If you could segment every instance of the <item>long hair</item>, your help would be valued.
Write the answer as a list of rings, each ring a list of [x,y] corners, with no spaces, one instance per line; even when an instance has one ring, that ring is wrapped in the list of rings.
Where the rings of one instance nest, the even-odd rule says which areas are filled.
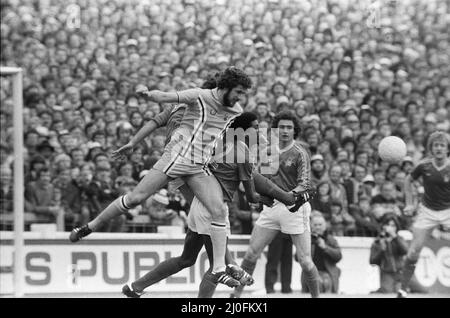
[[[272,123],[272,128],[278,128],[279,121],[282,120],[289,120],[293,122],[294,128],[294,139],[296,139],[299,135],[301,131],[301,128],[296,116],[290,111],[283,111],[275,116]]]
[[[217,80],[217,87],[220,89],[232,89],[240,84],[244,89],[248,89],[252,87],[252,82],[250,78],[244,71],[233,66],[234,67],[229,67],[222,72],[219,76]]]
[[[219,78],[220,74],[218,71],[217,73],[208,75],[201,87],[201,88],[206,89],[213,89],[217,87],[217,79]]]

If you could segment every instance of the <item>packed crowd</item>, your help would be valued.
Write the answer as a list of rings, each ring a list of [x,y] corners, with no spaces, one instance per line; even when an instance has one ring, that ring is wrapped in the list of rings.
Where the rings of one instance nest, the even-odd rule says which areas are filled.
[[[404,229],[412,222],[401,210],[404,205],[403,180],[415,164],[426,155],[425,146],[428,135],[436,129],[450,131],[450,57],[447,4],[444,0],[428,1],[382,1],[374,3],[348,0],[313,1],[271,0],[195,1],[191,0],[139,1],[72,0],[62,5],[59,1],[1,0],[1,66],[21,66],[24,70],[24,127],[27,219],[31,222],[54,222],[58,215],[63,215],[67,229],[93,218],[117,195],[129,191],[161,156],[166,137],[164,129],[160,129],[142,143],[126,161],[117,162],[110,159],[111,152],[126,143],[137,130],[166,106],[152,103],[134,94],[136,85],[143,84],[151,89],[178,90],[199,86],[208,75],[233,65],[243,69],[253,80],[254,88],[241,103],[246,111],[255,111],[262,127],[270,126],[274,114],[287,109],[293,111],[301,122],[302,132],[300,140],[310,149],[313,179],[319,191],[312,203],[313,209],[322,212],[333,235],[377,236],[383,214],[394,213]],[[163,190],[125,217],[113,220],[104,231],[126,231],[130,221],[159,225],[184,224],[188,207],[179,192]],[[2,76],[1,87],[1,215],[11,213],[12,197],[12,112],[11,81]],[[408,155],[401,164],[388,164],[377,159],[377,144],[387,135],[398,135],[407,143]],[[233,233],[249,233],[258,209],[246,203],[239,192],[231,208]]]

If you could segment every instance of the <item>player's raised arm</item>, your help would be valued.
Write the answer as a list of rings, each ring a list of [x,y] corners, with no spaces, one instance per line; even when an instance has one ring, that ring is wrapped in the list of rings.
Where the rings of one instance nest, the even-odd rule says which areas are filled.
[[[153,90],[149,91],[147,87],[141,85],[137,87],[136,94],[146,96],[150,100],[157,103],[175,103],[179,104],[181,103],[190,104],[198,98],[200,89],[198,88],[190,89],[181,91],[171,92],[165,92],[158,90]]]
[[[165,108],[162,112],[158,114],[148,122],[133,136],[129,142],[120,148],[112,152],[112,159],[118,159],[128,155],[133,151],[133,148],[159,127],[162,127],[166,125],[170,116],[173,107],[171,108]]]
[[[149,91],[147,88],[143,89],[145,88],[136,91],[137,94],[146,96],[149,100],[160,104],[163,103],[175,103],[179,102],[179,97],[177,93],[178,92],[165,92],[157,90],[155,90]]]

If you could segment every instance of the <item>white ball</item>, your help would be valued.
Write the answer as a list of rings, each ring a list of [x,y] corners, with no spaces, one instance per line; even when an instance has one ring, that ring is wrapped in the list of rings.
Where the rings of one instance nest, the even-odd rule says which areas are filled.
[[[392,163],[401,161],[406,156],[407,152],[406,144],[401,138],[394,136],[390,136],[383,138],[380,142],[378,146],[378,153],[381,159],[388,162],[392,162]]]

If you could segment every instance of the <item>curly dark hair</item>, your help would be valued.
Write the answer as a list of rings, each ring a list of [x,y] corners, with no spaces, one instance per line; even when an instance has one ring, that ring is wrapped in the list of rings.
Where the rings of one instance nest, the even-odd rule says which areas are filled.
[[[230,128],[236,129],[241,127],[244,131],[251,127],[251,123],[256,120],[257,120],[257,115],[251,112],[244,112],[236,118],[230,126]]]
[[[278,128],[279,121],[282,120],[289,120],[293,122],[294,126],[294,139],[296,139],[299,135],[301,131],[301,128],[296,116],[290,111],[283,111],[276,115],[273,120],[272,124],[272,128]]]
[[[209,74],[205,80],[202,85],[201,88],[206,89],[213,89],[217,87],[217,81],[220,75],[220,73],[218,72],[214,74]]]
[[[240,84],[244,89],[248,89],[252,87],[252,82],[248,75],[244,71],[233,66],[234,67],[229,67],[222,72],[219,76],[217,80],[217,87],[220,89],[225,89],[227,88],[232,89]]]

